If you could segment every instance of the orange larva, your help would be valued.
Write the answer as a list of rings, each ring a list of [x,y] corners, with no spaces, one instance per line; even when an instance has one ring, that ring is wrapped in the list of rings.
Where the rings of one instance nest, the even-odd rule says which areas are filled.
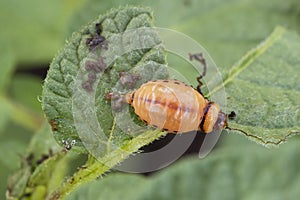
[[[149,81],[136,90],[125,95],[126,102],[133,106],[135,113],[144,121],[148,124],[167,131],[171,133],[182,133],[196,130],[200,130],[207,133],[217,130],[220,130],[226,127],[226,116],[220,109],[220,107],[217,103],[211,102],[205,98],[203,96],[199,91],[177,80],[157,80],[153,81]]]

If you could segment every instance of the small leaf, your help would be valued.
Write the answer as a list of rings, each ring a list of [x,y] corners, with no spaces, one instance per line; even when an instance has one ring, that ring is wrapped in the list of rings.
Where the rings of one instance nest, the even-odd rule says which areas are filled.
[[[230,121],[229,126],[232,130],[238,130],[249,138],[256,142],[267,146],[280,144],[285,141],[290,135],[300,134],[300,84],[299,80],[300,62],[300,58],[298,54],[300,51],[300,37],[294,32],[288,31],[279,26],[266,40],[257,47],[246,54],[231,70],[227,75],[224,82],[228,96],[228,111],[234,110],[237,115],[236,120]]]
[[[36,165],[36,163],[41,163],[44,161],[42,160],[45,155],[50,156],[49,153],[54,154],[61,151],[62,149],[56,142],[53,137],[51,133],[51,129],[49,125],[45,123],[44,124],[38,132],[32,138],[29,145],[27,149],[27,155],[33,155],[31,162],[34,163],[34,168]]]
[[[7,186],[7,190],[6,195],[7,199],[17,199],[21,197],[24,193],[27,183],[31,174],[30,167],[31,166],[24,166],[24,167],[14,174],[9,178]]]
[[[255,145],[240,146],[238,145],[221,149],[212,154],[204,159],[200,159],[193,157],[184,160],[153,176],[143,177],[135,175],[121,174],[111,174],[101,179],[82,186],[79,190],[71,194],[66,198],[67,200],[86,199],[104,199],[108,200],[112,199],[137,200],[141,199],[145,200],[156,199],[173,200],[188,199],[192,200],[205,199],[209,200],[214,199],[234,200],[243,199],[263,200],[268,199],[297,199],[299,196],[300,178],[298,174],[298,170],[300,166],[299,158],[300,154],[299,140],[294,140],[288,144],[272,151],[264,148],[259,148]]]
[[[52,177],[57,177],[57,174],[55,176],[51,173],[56,173],[61,174],[65,175],[65,168],[67,168],[67,164],[60,162],[64,156],[66,152],[61,152],[62,149],[60,148],[52,137],[50,128],[48,124],[45,124],[39,132],[37,132],[31,140],[27,152],[25,150],[25,146],[22,146],[14,141],[12,144],[7,141],[10,148],[14,147],[13,152],[11,148],[10,151],[6,150],[6,161],[16,156],[15,154],[17,149],[21,149],[18,153],[25,152],[21,157],[22,159],[21,168],[19,170],[9,177],[8,184],[8,191],[7,195],[11,198],[18,198],[22,197],[27,194],[31,194],[32,196],[40,194],[39,191],[39,186],[43,187],[47,189],[47,184],[51,181]],[[6,145],[0,144],[1,150]],[[16,168],[17,165],[15,166],[11,164],[10,167]],[[63,175],[60,181],[65,177]],[[1,157],[0,161],[5,158]],[[59,167],[59,171],[55,170]],[[59,165],[58,163],[63,164]]]
[[[16,170],[20,168],[20,158],[24,157],[24,153],[29,142],[30,137],[32,133],[29,132],[23,128],[10,121],[7,123],[0,132],[0,152],[3,152],[0,157],[1,179],[0,190],[1,195],[0,196],[1,199],[4,199],[5,193],[6,188],[7,190],[7,181],[9,176]],[[24,189],[24,186],[29,177],[28,168],[24,167],[12,178],[10,178],[9,184],[9,188],[11,193],[18,194]],[[11,180],[19,181],[18,183]],[[15,186],[14,188],[10,186]]]

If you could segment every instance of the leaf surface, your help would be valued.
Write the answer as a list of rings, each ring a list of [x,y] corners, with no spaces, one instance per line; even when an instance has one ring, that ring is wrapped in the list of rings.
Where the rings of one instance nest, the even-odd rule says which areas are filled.
[[[300,134],[300,86],[299,82],[300,62],[300,58],[297,52],[300,52],[300,36],[295,32],[286,30],[279,26],[268,38],[254,49],[248,52],[228,73],[224,81],[228,98],[228,111],[232,110],[236,112],[237,116],[236,120],[230,121],[229,127],[233,129],[238,129],[250,139],[267,146],[280,144],[285,141],[290,135]]]
[[[77,76],[81,69],[81,65],[85,65],[85,69],[87,65],[85,61],[93,51],[87,43],[90,38],[99,36],[100,26],[101,28],[101,34],[109,41],[108,46],[113,51],[125,48],[125,41],[120,43],[118,39],[114,40],[114,36],[131,29],[152,26],[152,17],[149,10],[141,8],[128,7],[118,10],[112,10],[106,14],[98,17],[95,21],[86,26],[79,32],[74,33],[72,37],[65,47],[54,59],[50,67],[43,89],[43,109],[49,121],[53,128],[55,138],[61,144],[65,141],[76,141],[74,148],[81,151],[85,151],[76,127],[74,119],[72,103],[74,103],[73,95],[76,88],[81,87],[85,90],[83,84],[74,87]],[[140,84],[146,80],[153,78],[152,74],[157,71],[160,77],[167,77],[166,70],[159,71],[161,66],[164,62],[163,50],[160,45],[160,40],[154,40],[155,46],[151,49],[144,49],[136,50],[126,53],[118,58],[110,65],[106,67],[104,72],[99,77],[99,82],[96,91],[88,89],[86,93],[78,103],[81,104],[89,98],[90,93],[95,92],[95,106],[97,117],[97,123],[99,123],[106,137],[109,138],[110,134],[114,134],[112,138],[113,142],[119,145],[127,141],[131,136],[124,132],[118,127],[114,125],[114,119],[112,111],[111,102],[106,100],[106,94],[112,92],[113,88],[117,83],[120,77],[120,72],[128,71],[137,66],[145,66],[147,73],[140,70],[141,76]],[[93,113],[87,110],[88,114],[92,117]],[[103,140],[98,140],[96,141],[99,145]],[[146,36],[149,36],[154,33],[146,33]],[[109,56],[116,56],[112,52]],[[103,58],[98,56],[97,60]],[[138,69],[134,72],[139,73]]]
[[[134,200],[145,199],[192,199],[222,199],[226,200],[245,199],[296,199],[299,197],[300,177],[298,171],[300,165],[298,157],[300,157],[299,138],[295,138],[292,142],[272,151],[264,148],[258,148],[257,145],[252,145],[228,147],[214,153],[202,160],[194,157],[184,160],[170,167],[166,170],[152,176],[146,178],[141,176],[116,173],[82,186],[80,189],[68,196],[66,200],[87,199],[118,199],[118,198]]]
[[[299,32],[300,22],[299,18],[300,6],[298,0],[286,0],[288,1],[274,0],[271,3],[267,1],[255,0],[204,0],[200,1],[186,0],[173,0],[171,4],[169,1],[130,0],[126,2],[122,0],[110,1],[89,0],[74,17],[71,22],[69,31],[73,32],[92,18],[97,16],[99,12],[103,12],[108,9],[122,5],[131,5],[148,6],[153,10],[156,22],[155,26],[172,29],[188,35],[205,47],[220,68],[221,72],[225,72],[251,48],[267,37],[277,25],[283,25]],[[168,59],[169,66],[178,65],[177,60]],[[186,72],[193,78],[194,74]]]

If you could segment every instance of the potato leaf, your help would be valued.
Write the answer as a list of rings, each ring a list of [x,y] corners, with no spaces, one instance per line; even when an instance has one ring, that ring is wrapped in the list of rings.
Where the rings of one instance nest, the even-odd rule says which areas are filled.
[[[300,86],[299,82],[300,60],[298,53],[300,50],[300,37],[296,32],[290,31],[278,26],[274,31],[267,39],[254,49],[248,52],[231,70],[227,75],[224,81],[228,98],[228,111],[234,110],[237,115],[236,120],[230,121],[229,126],[232,130],[237,130],[256,142],[268,146],[277,145],[285,141],[290,135],[300,134]]]
[[[82,186],[75,192],[71,194],[66,198],[67,200],[86,199],[88,200],[93,199],[119,199],[142,200],[158,199],[173,200],[188,199],[192,200],[201,199],[205,199],[209,200],[216,199],[232,200],[245,199],[261,200],[268,199],[297,199],[299,196],[300,178],[298,172],[300,165],[298,157],[300,157],[299,140],[294,140],[288,144],[272,151],[264,148],[259,148],[255,145],[238,146],[224,148],[201,160],[194,157],[183,160],[170,167],[166,170],[147,178],[132,174],[120,174],[116,173]]]

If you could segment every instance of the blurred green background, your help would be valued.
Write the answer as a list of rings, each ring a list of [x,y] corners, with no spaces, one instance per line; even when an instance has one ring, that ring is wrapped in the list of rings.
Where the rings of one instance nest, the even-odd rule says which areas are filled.
[[[268,36],[278,24],[293,30],[300,31],[300,0],[272,0],[179,0],[169,1],[131,0],[127,1],[121,0],[110,1],[98,0],[29,0],[25,1],[11,0],[0,0],[0,20],[1,24],[0,37],[0,150],[0,199],[4,198],[7,176],[20,167],[20,158],[24,157],[30,138],[43,126],[44,118],[39,101],[41,95],[43,80],[46,75],[47,69],[56,52],[63,47],[64,43],[71,34],[82,26],[110,8],[117,7],[121,5],[132,4],[142,6],[147,6],[153,9],[156,26],[173,29],[189,35],[205,47],[220,68],[222,72],[226,71],[248,51]],[[256,145],[239,136],[231,136],[223,135],[217,147],[222,148],[239,144],[249,145],[259,149],[263,147]],[[178,65],[178,59],[168,59],[170,65]]]

